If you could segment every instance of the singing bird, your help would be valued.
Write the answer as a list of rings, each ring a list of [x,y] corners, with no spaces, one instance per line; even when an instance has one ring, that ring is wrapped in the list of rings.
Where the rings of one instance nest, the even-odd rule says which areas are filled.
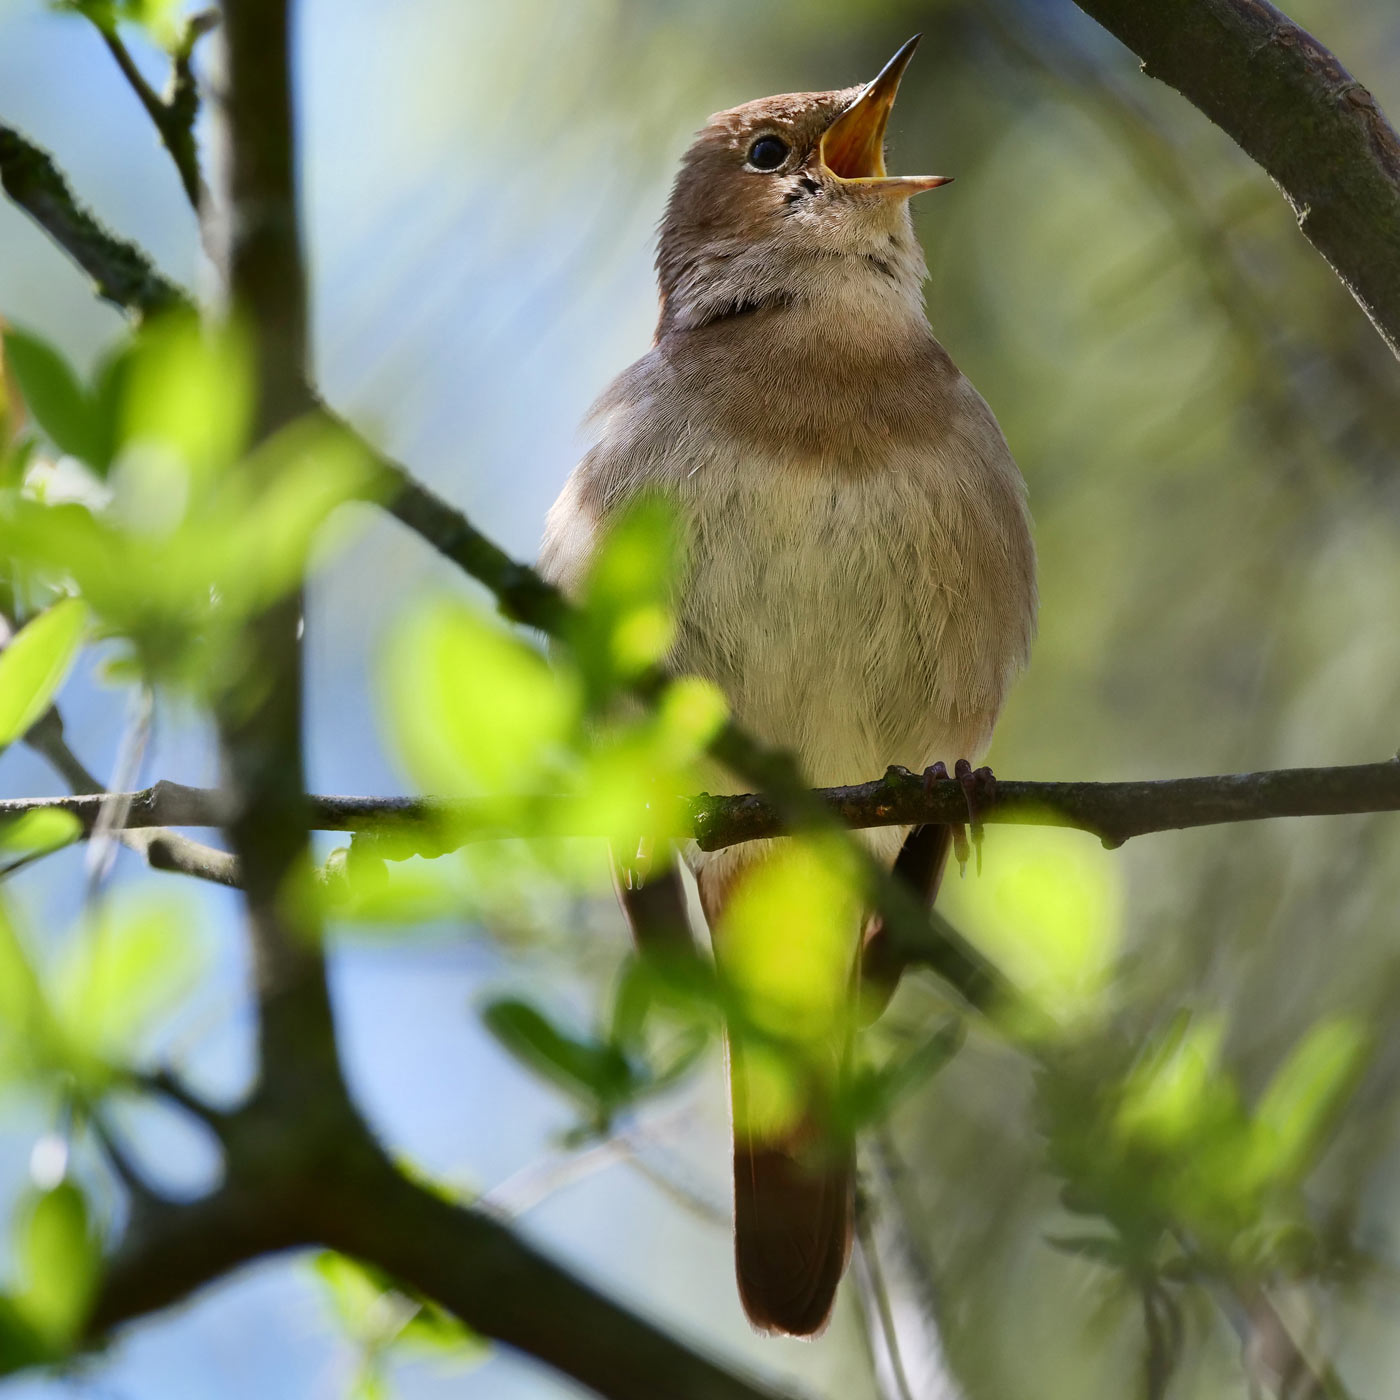
[[[885,126],[917,36],[865,87],[764,98],[711,116],[684,157],[661,224],[657,260],[661,312],[653,347],[607,388],[589,416],[597,437],[548,515],[539,566],[568,594],[578,594],[608,523],[641,496],[662,497],[676,510],[685,543],[674,600],[677,628],[668,668],[714,681],[738,722],[764,741],[794,750],[813,786],[864,782],[896,763],[920,771],[954,760],[962,774],[986,749],[1010,682],[1027,660],[1038,607],[1025,485],[992,412],[929,330],[921,290],[928,271],[910,219],[909,196],[947,184],[946,177],[888,176],[884,159]],[[825,1326],[850,1249],[854,1171],[850,1150],[819,1150],[822,1105],[812,1102],[797,1122],[766,1131],[734,1115],[735,1252],[740,1298],[752,1323],[763,1331],[810,1336]],[[775,857],[777,842],[755,842],[712,853],[685,850],[723,972],[725,910],[753,872]],[[931,901],[948,854],[948,827],[862,832],[868,846]],[[640,939],[647,899],[674,899],[672,884],[654,874],[646,883],[627,875],[618,886]],[[852,912],[848,963],[856,979],[873,920]],[[731,1097],[736,1107],[746,1091],[744,1058],[730,1045]]]

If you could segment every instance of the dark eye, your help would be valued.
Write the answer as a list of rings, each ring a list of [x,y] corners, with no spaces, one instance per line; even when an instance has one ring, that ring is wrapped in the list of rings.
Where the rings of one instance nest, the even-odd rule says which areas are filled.
[[[789,148],[786,143],[776,136],[768,135],[756,139],[749,149],[747,157],[748,164],[755,169],[762,171],[773,171],[783,164],[789,154]]]

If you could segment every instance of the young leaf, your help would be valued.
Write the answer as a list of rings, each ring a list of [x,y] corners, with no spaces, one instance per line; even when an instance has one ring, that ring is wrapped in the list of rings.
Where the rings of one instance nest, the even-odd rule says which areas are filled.
[[[27,407],[45,433],[59,450],[87,462],[96,454],[97,434],[94,406],[77,376],[61,353],[37,335],[11,327],[4,332],[6,357]]]
[[[46,854],[64,847],[79,838],[83,826],[72,813],[57,809],[39,809],[0,824],[0,854],[7,857]]]
[[[55,970],[52,985],[52,1005],[74,1065],[79,1070],[129,1055],[151,1019],[174,1002],[191,983],[198,970],[201,948],[184,905],[176,900],[145,900],[119,905],[107,912],[96,929],[72,942]]]
[[[615,1046],[578,1039],[560,1030],[537,1008],[519,999],[501,999],[487,1005],[481,1013],[484,1025],[510,1054],[604,1116],[624,1102],[635,1087],[635,1075],[627,1060]]]
[[[76,1338],[84,1322],[98,1273],[99,1255],[97,1242],[90,1225],[87,1204],[82,1193],[72,1182],[65,1182],[33,1199],[21,1218],[16,1245],[24,1287],[17,1300],[22,1316],[55,1348],[64,1348]]]
[[[0,655],[0,750],[21,737],[47,708],[66,675],[80,645],[86,621],[86,609],[78,599],[64,599],[30,621],[15,636]]]
[[[1327,1129],[1360,1077],[1373,1039],[1367,1028],[1347,1019],[1330,1019],[1313,1026],[1274,1077],[1253,1115],[1254,1147],[1266,1160],[1260,1165],[1274,1181],[1298,1181],[1306,1174],[1324,1143]]]

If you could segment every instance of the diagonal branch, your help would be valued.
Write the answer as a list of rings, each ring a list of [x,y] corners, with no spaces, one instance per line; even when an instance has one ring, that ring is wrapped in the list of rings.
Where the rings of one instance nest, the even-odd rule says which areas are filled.
[[[217,16],[206,12],[192,17],[187,23],[175,56],[173,79],[170,96],[166,98],[159,95],[146,80],[114,26],[101,23],[91,14],[107,48],[155,127],[175,166],[183,188],[192,207],[198,211],[208,198],[201,176],[194,131],[199,109],[199,95],[192,71],[192,57],[195,44],[216,22]]]
[[[1227,134],[1273,178],[1296,215],[1302,231],[1363,308],[1391,350],[1400,356],[1400,139],[1372,96],[1322,44],[1264,0],[1078,0],[1077,4],[1139,56],[1145,72],[1175,88]]]
[[[14,203],[26,211],[93,280],[99,296],[121,309],[143,318],[188,301],[186,294],[156,270],[147,256],[135,245],[120,239],[104,228],[90,212],[78,203],[51,157],[12,128],[0,122],[0,185]]]

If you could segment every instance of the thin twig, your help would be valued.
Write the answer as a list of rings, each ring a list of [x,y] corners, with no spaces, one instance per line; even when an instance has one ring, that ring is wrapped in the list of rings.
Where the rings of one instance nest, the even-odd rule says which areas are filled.
[[[115,29],[94,21],[120,70],[150,118],[172,159],[189,202],[197,213],[207,201],[207,192],[203,186],[193,128],[199,109],[198,89],[193,77],[191,62],[194,43],[210,27],[207,15],[197,15],[188,24],[176,55],[170,98],[163,98],[150,86]]]

